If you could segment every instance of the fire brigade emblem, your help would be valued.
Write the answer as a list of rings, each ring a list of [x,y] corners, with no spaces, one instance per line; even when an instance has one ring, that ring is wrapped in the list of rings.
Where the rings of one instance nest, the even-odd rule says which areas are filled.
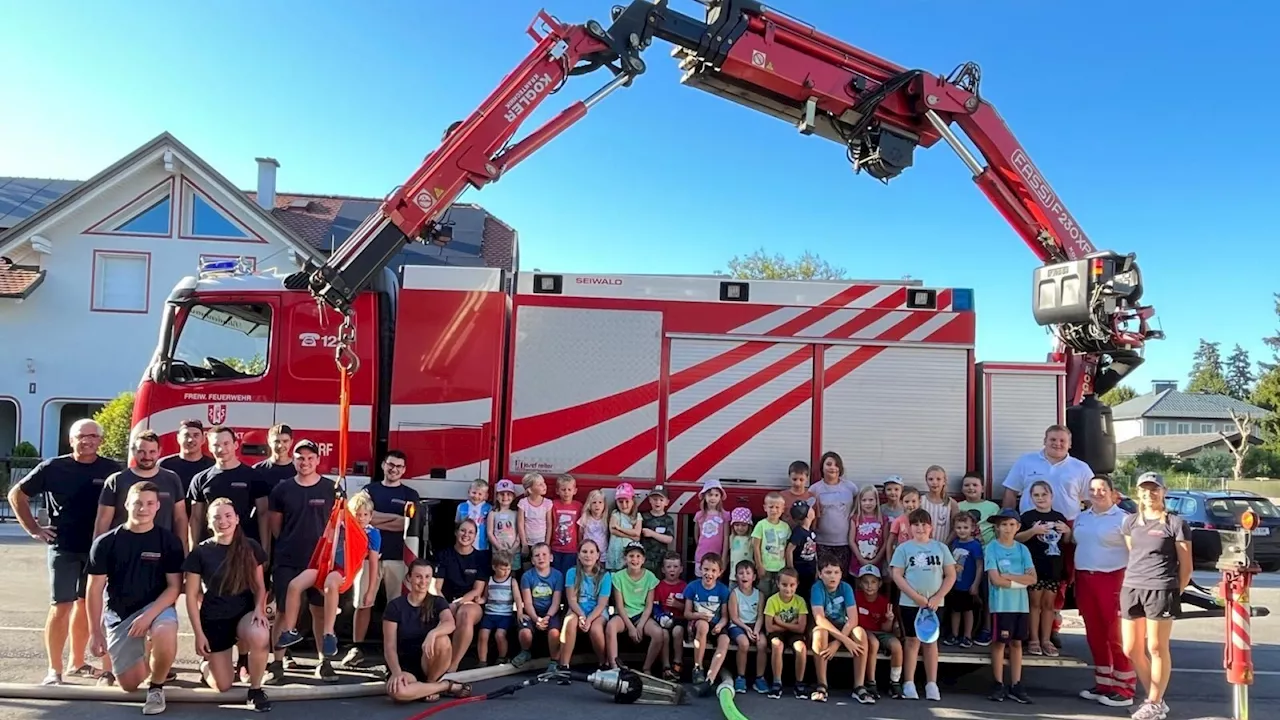
[[[227,404],[209,404],[207,407],[207,419],[211,424],[216,425],[224,423],[227,416]]]

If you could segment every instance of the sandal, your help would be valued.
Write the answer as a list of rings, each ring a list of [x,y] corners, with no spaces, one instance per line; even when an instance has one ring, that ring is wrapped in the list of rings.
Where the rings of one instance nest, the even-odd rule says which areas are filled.
[[[103,672],[92,666],[86,663],[68,674],[75,677],[83,677],[93,679],[95,680],[101,676]]]
[[[103,687],[114,686],[116,683],[116,678],[112,672],[108,671],[100,674],[96,682],[97,686]]]
[[[809,696],[810,701],[825,703],[828,699],[828,690],[825,685],[819,684],[814,689]]]
[[[1060,654],[1057,648],[1050,642],[1042,643],[1042,651],[1045,657],[1059,657]]]
[[[668,667],[663,669],[663,679],[672,682],[678,682],[680,677],[677,671],[672,667]]]
[[[466,698],[471,696],[472,692],[472,687],[470,683],[455,682],[450,681],[448,689],[443,694],[449,697],[456,698]]]
[[[1044,655],[1040,641],[1029,641],[1026,648],[1027,654],[1037,656]]]

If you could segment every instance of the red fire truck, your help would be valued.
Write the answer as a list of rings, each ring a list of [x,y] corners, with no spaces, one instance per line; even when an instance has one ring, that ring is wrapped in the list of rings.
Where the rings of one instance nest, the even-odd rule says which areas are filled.
[[[322,444],[328,473],[344,472],[357,483],[376,474],[379,455],[392,446],[407,452],[413,483],[428,497],[461,499],[470,480],[568,472],[578,477],[580,492],[629,480],[641,491],[662,484],[679,512],[692,512],[699,482],[716,477],[729,489],[729,502],[757,506],[765,491],[785,485],[787,463],[836,450],[855,482],[879,481],[891,473],[919,479],[929,464],[1001,475],[1015,453],[1035,448],[1046,425],[1065,420],[1076,428],[1076,449],[1101,471],[1108,463],[1107,416],[1095,398],[1140,363],[1153,309],[1138,304],[1143,290],[1135,258],[1096,250],[991,107],[979,96],[979,68],[965,63],[948,78],[898,67],[749,0],[716,0],[701,20],[639,0],[613,11],[613,24],[566,25],[542,12],[529,29],[536,49],[472,115],[448,128],[442,146],[323,264],[282,279],[218,266],[180,283],[168,300],[157,353],[139,389],[133,424],[171,433],[188,416],[240,430],[245,456],[266,456],[266,428],[281,421]],[[975,364],[973,291],[903,282],[788,282],[693,276],[586,275],[412,266],[397,274],[386,266],[404,242],[437,239],[446,210],[467,187],[483,188],[586,114],[593,104],[646,71],[639,54],[657,38],[675,45],[686,84],[772,115],[844,147],[855,168],[887,183],[910,166],[913,150],[943,141],[957,152],[979,186],[1044,264],[1035,270],[1033,306],[1037,323],[1054,326],[1059,347],[1046,364]],[[527,114],[570,77],[605,67],[614,76],[605,86],[518,142],[513,137]],[[338,468],[339,378],[334,352],[360,360],[352,382],[347,468]],[[986,165],[956,136],[952,124],[966,132]]]

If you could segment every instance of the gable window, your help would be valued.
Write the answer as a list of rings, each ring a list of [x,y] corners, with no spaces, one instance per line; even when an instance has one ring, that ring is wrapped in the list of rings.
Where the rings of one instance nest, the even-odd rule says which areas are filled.
[[[1176,434],[1191,434],[1191,423],[1187,422],[1180,422],[1176,424]]]
[[[1215,427],[1213,423],[1200,423],[1199,428],[1199,433],[1210,433],[1214,432],[1214,427]]]
[[[1168,424],[1165,422],[1154,422],[1152,425],[1152,435],[1160,436],[1168,434]]]
[[[188,180],[183,179],[184,216],[181,236],[185,238],[230,240],[237,241],[256,241],[256,237],[207,195]]]
[[[150,253],[116,251],[95,251],[93,257],[93,269],[91,288],[91,310],[98,312],[141,313],[145,315],[149,310]]]
[[[170,237],[172,233],[173,205],[172,180],[166,179],[148,189],[84,231],[85,234],[141,236],[148,237]]]

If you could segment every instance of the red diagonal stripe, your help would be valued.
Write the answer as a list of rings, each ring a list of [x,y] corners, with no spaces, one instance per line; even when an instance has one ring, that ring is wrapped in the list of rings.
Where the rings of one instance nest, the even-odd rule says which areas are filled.
[[[811,346],[804,345],[779,360],[686,409],[669,420],[668,442],[727,406],[811,358],[813,352]],[[656,428],[651,427],[645,431],[575,467],[571,472],[585,474],[619,475],[656,448]],[[735,354],[746,350],[748,346],[758,345],[767,348],[776,344],[767,342],[753,342],[731,350],[728,354]],[[751,348],[749,356],[758,354],[761,349]]]
[[[580,431],[658,401],[658,384],[654,382],[601,398],[592,400],[573,406],[513,420],[511,433],[510,450],[516,452],[541,445]],[[875,289],[875,285],[853,285],[837,293],[819,305],[808,309],[796,317],[782,323],[764,334],[791,336]],[[769,343],[762,343],[763,347],[747,353],[732,354],[732,349],[671,375],[669,392],[673,394],[705,378],[723,371],[761,352]]]
[[[895,342],[900,341],[911,332],[920,327],[935,317],[937,313],[926,311],[908,312],[908,316],[891,327],[883,331],[874,339],[883,342]]]
[[[732,429],[710,444],[669,476],[671,480],[694,482],[701,480],[710,470],[761,432],[813,397],[812,390],[812,379],[807,379],[736,425]],[[877,347],[860,347],[830,367],[824,374],[824,381],[827,386],[848,374],[884,349]]]

